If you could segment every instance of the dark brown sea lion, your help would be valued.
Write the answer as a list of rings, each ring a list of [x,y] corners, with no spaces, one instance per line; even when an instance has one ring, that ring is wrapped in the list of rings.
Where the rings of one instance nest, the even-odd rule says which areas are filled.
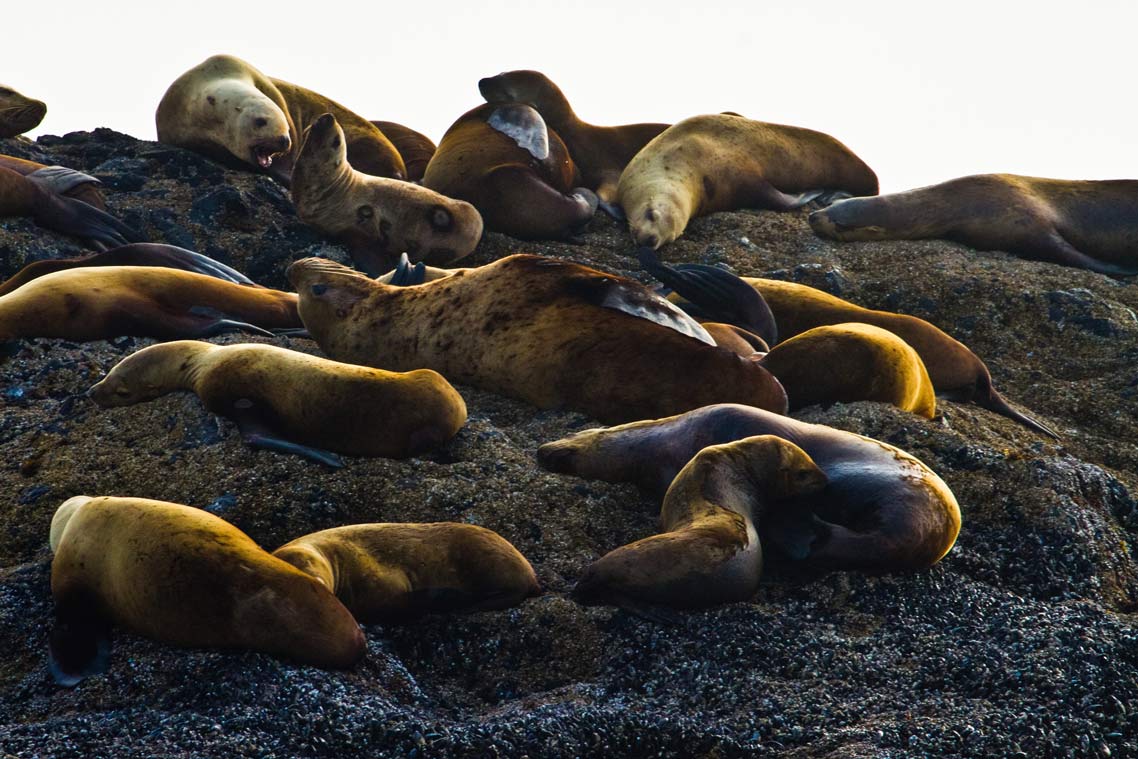
[[[474,206],[412,183],[372,176],[354,170],[347,158],[345,134],[332,114],[324,114],[308,128],[292,172],[291,193],[299,218],[348,246],[354,262],[368,274],[375,276],[391,269],[400,253],[407,252],[413,261],[426,260],[436,264],[446,264],[464,257],[474,250],[482,234],[482,218]]]
[[[46,114],[47,108],[44,102],[27,97],[7,86],[0,85],[0,138],[9,138],[17,136],[33,129],[40,124]]]
[[[436,150],[436,144],[424,135],[399,123],[387,121],[371,121],[394,145],[402,158],[406,169],[406,180],[416,182],[422,179],[425,170]]]
[[[754,592],[762,549],[776,548],[789,558],[825,568],[887,571],[922,569],[941,559],[953,545],[960,526],[960,510],[949,487],[923,463],[901,450],[873,439],[739,405],[723,403],[669,418],[586,431],[539,448],[538,464],[552,471],[609,481],[631,481],[665,495],[664,521],[674,532],[655,537],[656,544],[633,543],[606,556],[586,570],[573,594],[583,602],[616,604],[636,610],[644,605],[698,606],[744,599]],[[713,521],[701,535],[699,517]],[[825,475],[822,479],[806,465],[811,461]],[[775,447],[768,435],[793,445]],[[798,495],[779,503],[778,492]]]
[[[843,241],[936,238],[952,240],[980,250],[1002,250],[1027,259],[1046,261],[1114,275],[1138,275],[1138,180],[1078,181],[1029,177],[1006,174],[973,175],[901,193],[845,200],[811,214],[808,221],[818,235]]]
[[[787,392],[789,409],[793,411],[810,405],[871,401],[889,403],[901,409],[931,419],[936,413],[935,390],[924,364],[916,351],[893,332],[864,323],[844,323],[813,328],[779,343],[758,362],[777,377]]]
[[[272,554],[314,577],[333,592],[362,624],[401,622],[428,613],[469,612],[512,607],[541,591],[530,563],[509,542],[491,530],[468,524],[444,522],[425,524],[389,523],[351,525],[325,530],[298,538],[276,550]]]
[[[101,406],[125,406],[151,400],[175,391],[195,392],[209,411],[234,419],[249,445],[302,455],[330,466],[342,466],[342,461],[331,451],[350,455],[401,458],[427,451],[449,441],[466,422],[466,405],[457,391],[438,373],[425,369],[399,373],[341,363],[269,345],[247,344],[220,346],[193,340],[163,343],[145,348],[122,360],[88,394]]]
[[[591,218],[596,208],[596,197],[589,189],[575,187],[578,175],[564,144],[532,107],[516,104],[488,104],[472,109],[458,119],[444,135],[421,180],[424,186],[451,197],[468,201],[479,209],[487,228],[523,239],[560,239],[568,236]]]
[[[214,277],[238,284],[255,285],[245,275],[218,261],[193,251],[171,245],[152,243],[133,243],[86,256],[58,259],[46,259],[30,263],[0,285],[0,297],[32,280],[54,272],[77,268],[109,266],[157,266],[193,272]]]
[[[260,287],[235,284],[209,276],[162,267],[112,266],[59,271],[37,278],[0,298],[0,341],[41,337],[81,341],[108,339],[121,336],[137,336],[171,339],[203,337],[237,329],[271,335],[267,330],[300,329],[296,295]]]
[[[85,239],[97,248],[113,247],[143,240],[138,233],[106,212],[102,196],[97,189],[98,180],[86,174],[60,166],[48,166],[0,154],[0,217],[29,216],[41,227]]]
[[[138,498],[76,496],[62,503],[52,520],[50,542],[53,553],[51,585],[56,604],[57,623],[51,639],[51,668],[58,682],[69,686],[105,668],[98,655],[109,625],[117,625],[138,634],[177,646],[254,650],[320,667],[345,668],[354,665],[366,653],[366,640],[352,615],[319,581],[259,548],[254,541],[232,525],[204,511],[183,505]]]
[[[190,149],[231,166],[246,168],[251,165],[267,171],[287,185],[303,131],[323,113],[333,113],[346,132],[348,157],[355,170],[377,176],[398,179],[406,179],[406,169],[397,149],[375,125],[337,103],[315,92],[263,74],[245,61],[226,55],[215,55],[184,73],[169,86],[159,105],[155,116],[159,142]]]
[[[423,367],[435,369],[453,382],[466,383],[547,408],[567,405],[602,420],[622,421],[664,415],[728,399],[785,412],[785,394],[773,376],[756,364],[716,346],[700,325],[638,283],[578,265],[532,255],[516,255],[410,288],[382,284],[338,264],[319,259],[304,259],[291,265],[287,274],[300,295],[300,314],[311,335],[332,359],[398,371]]]
[[[479,91],[489,103],[517,102],[527,104],[539,112],[547,125],[561,137],[581,175],[582,184],[595,192],[601,201],[612,203],[617,199],[617,187],[622,171],[640,150],[670,125],[661,123],[643,123],[606,127],[589,124],[578,118],[561,90],[545,74],[530,70],[517,70],[479,80]]]
[[[619,179],[618,196],[636,244],[656,249],[680,237],[691,219],[714,212],[746,208],[793,209],[822,196],[877,194],[878,185],[875,173],[842,143],[826,134],[807,129],[755,121],[726,113],[691,117],[672,126],[651,141],[630,162]]]

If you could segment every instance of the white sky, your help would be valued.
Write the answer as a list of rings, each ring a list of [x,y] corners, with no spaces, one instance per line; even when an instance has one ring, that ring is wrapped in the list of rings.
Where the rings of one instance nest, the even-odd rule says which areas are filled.
[[[677,120],[701,113],[733,110],[759,120],[799,125],[827,132],[842,140],[876,170],[884,191],[897,191],[972,173],[1003,172],[1066,178],[1138,178],[1138,103],[1134,83],[1138,53],[1138,2],[1103,0],[1016,2],[872,2],[868,0],[633,2],[582,0],[554,5],[500,0],[369,2],[268,0],[131,3],[109,0],[63,0],[26,15],[7,9],[5,26],[27,23],[29,33],[6,33],[0,49],[0,81],[49,104],[47,119],[31,136],[106,127],[154,140],[153,112],[170,81],[214,52],[236,54],[267,74],[323,93],[368,118],[399,121],[437,140],[455,118],[481,102],[476,80],[505,70],[534,67],[559,84],[582,119],[597,124]]]

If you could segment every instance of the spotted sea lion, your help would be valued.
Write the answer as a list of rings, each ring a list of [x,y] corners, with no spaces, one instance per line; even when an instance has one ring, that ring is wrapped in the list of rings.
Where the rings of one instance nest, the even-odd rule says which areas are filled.
[[[306,128],[322,114],[332,112],[345,130],[348,158],[356,170],[372,175],[396,179],[406,179],[406,169],[397,149],[375,125],[332,100],[305,88],[265,75],[245,61],[229,55],[215,55],[187,71],[172,83],[163,96],[156,113],[158,142],[193,150],[225,164],[239,168],[257,167],[287,185],[301,136]]]
[[[53,272],[85,267],[120,266],[157,266],[184,270],[214,277],[238,284],[255,285],[247,277],[229,266],[199,253],[175,246],[155,243],[133,243],[86,256],[58,259],[45,259],[29,263],[9,279],[0,284],[0,297],[32,280]]]
[[[28,97],[5,85],[0,85],[0,138],[9,138],[17,136],[33,129],[40,124],[46,114],[47,108],[44,102]]]
[[[399,622],[427,613],[468,612],[508,608],[541,591],[530,563],[511,544],[495,532],[475,525],[444,522],[425,524],[392,523],[358,524],[328,529],[298,538],[274,551],[274,555],[316,578],[334,593],[362,624]]]
[[[602,420],[632,420],[688,409],[728,399],[784,412],[785,392],[765,368],[718,347],[700,325],[638,283],[579,265],[532,255],[514,255],[474,269],[466,269],[422,285],[401,288],[382,284],[340,265],[321,259],[304,259],[289,266],[288,277],[299,293],[301,318],[321,349],[333,359],[398,371],[422,367],[433,368],[453,382],[469,384],[547,408],[567,405]]]
[[[746,598],[756,576],[752,558],[742,566],[725,563],[754,549],[751,540],[742,541],[749,509],[750,519],[764,549],[776,548],[788,558],[826,568],[889,571],[921,569],[939,561],[954,544],[960,525],[960,509],[950,489],[932,470],[910,454],[877,440],[735,404],[718,404],[668,418],[585,431],[538,448],[538,464],[551,471],[610,481],[631,481],[658,493],[666,490],[665,509],[680,517],[667,523],[682,526],[687,514],[713,516],[720,524],[703,542],[690,538],[653,552],[619,549],[583,574],[576,596],[584,602],[613,603],[636,609],[640,604],[692,606]],[[769,469],[787,453],[773,454],[767,437],[772,435],[798,448],[822,471],[823,482],[802,463],[787,473]],[[787,476],[805,483],[795,498],[772,502],[756,494],[757,488],[774,488]],[[708,582],[673,582],[674,566],[694,566]],[[730,576],[730,598],[720,596],[724,572]],[[768,468],[763,478],[754,476],[755,459],[760,472]]]
[[[81,341],[108,339],[121,336],[136,336],[172,339],[209,336],[238,329],[269,335],[268,330],[284,330],[302,327],[296,309],[296,295],[260,287],[235,284],[205,275],[161,267],[135,266],[112,266],[59,271],[39,277],[0,297],[0,341],[41,337]]]
[[[103,198],[96,188],[98,180],[92,176],[60,166],[48,166],[0,154],[0,217],[19,216],[31,217],[40,227],[86,239],[95,248],[113,247],[143,240],[137,232],[105,211]]]
[[[862,322],[815,327],[779,343],[758,362],[777,377],[787,392],[789,409],[793,411],[810,405],[854,402],[863,400],[889,403],[901,409],[931,419],[936,413],[935,391],[924,364],[916,351],[893,332]]]
[[[656,249],[680,237],[691,219],[714,212],[744,208],[793,209],[822,196],[877,194],[878,185],[875,173],[842,143],[828,135],[808,129],[755,121],[729,114],[696,115],[672,126],[648,143],[626,166],[618,184],[618,201],[624,209],[635,244]]]
[[[481,79],[478,86],[483,97],[490,103],[521,102],[536,109],[548,126],[560,136],[580,173],[582,184],[595,192],[601,201],[612,203],[617,199],[617,187],[622,171],[640,150],[670,125],[662,123],[641,123],[607,127],[593,125],[579,120],[561,90],[545,74],[530,70],[516,70]]]
[[[361,659],[366,651],[366,640],[352,615],[319,581],[265,551],[236,527],[204,511],[179,504],[136,498],[76,496],[62,503],[51,522],[50,541],[52,553],[51,586],[56,605],[56,626],[51,635],[51,668],[58,682],[70,686],[106,667],[97,655],[109,625],[116,625],[143,636],[178,646],[254,650],[324,668],[348,668]]]
[[[424,135],[399,123],[387,121],[372,121],[371,123],[380,129],[396,148],[404,162],[406,169],[406,180],[416,182],[422,179],[425,169],[436,150],[436,144]]]
[[[426,368],[402,374],[342,363],[270,345],[246,344],[219,346],[191,340],[156,344],[136,352],[121,361],[87,393],[101,406],[125,406],[152,400],[177,390],[196,393],[208,411],[234,419],[249,445],[302,455],[335,467],[343,464],[334,453],[401,458],[430,450],[450,440],[466,421],[466,405],[457,391],[439,374]]]
[[[481,213],[487,228],[523,239],[559,239],[568,236],[591,218],[596,208],[596,197],[589,189],[576,187],[578,174],[565,146],[556,133],[548,129],[538,112],[526,104],[484,104],[465,113],[445,133],[423,176],[422,185],[445,195],[471,202]]]
[[[372,276],[388,271],[401,252],[407,252],[413,261],[426,260],[438,264],[446,264],[468,255],[476,246],[482,234],[482,218],[474,206],[412,183],[370,176],[353,169],[348,160],[344,133],[333,114],[322,114],[307,130],[292,172],[291,193],[299,218],[346,245],[358,266]]]
[[[1084,181],[1050,179],[1003,174],[967,176],[939,184],[881,197],[847,199],[810,215],[809,222],[818,235],[844,241],[937,238],[952,240],[980,250],[1002,250],[1024,258],[1051,262],[1114,275],[1138,275],[1138,180]]]

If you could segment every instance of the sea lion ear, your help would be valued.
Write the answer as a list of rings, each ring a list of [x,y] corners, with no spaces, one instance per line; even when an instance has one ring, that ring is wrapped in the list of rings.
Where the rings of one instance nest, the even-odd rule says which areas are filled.
[[[532,107],[518,103],[502,104],[492,112],[486,123],[492,128],[511,138],[518,146],[524,149],[538,160],[546,160],[550,154],[548,129],[540,114]]]

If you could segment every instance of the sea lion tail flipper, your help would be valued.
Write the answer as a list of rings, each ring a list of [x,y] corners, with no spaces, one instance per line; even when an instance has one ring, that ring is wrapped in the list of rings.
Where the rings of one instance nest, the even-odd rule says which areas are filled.
[[[254,425],[256,431],[247,431],[250,426],[249,422],[244,422],[239,417],[237,421],[245,442],[252,447],[284,453],[293,454],[301,456],[335,469],[342,468],[344,464],[343,459],[338,455],[329,451],[296,443],[275,437],[260,430],[259,425]]]
[[[772,312],[760,293],[756,289],[734,274],[717,267],[698,264],[689,264],[672,267],[662,263],[652,248],[642,247],[636,251],[642,267],[657,279],[697,307],[700,313],[713,320],[735,325],[759,336],[769,345],[777,343],[777,326]]]
[[[598,198],[598,208],[617,221],[623,223],[627,223],[627,217],[623,209],[618,203],[606,201]]]
[[[109,663],[110,648],[109,627],[105,619],[95,612],[95,605],[86,599],[74,598],[65,600],[57,598],[56,611],[56,621],[49,637],[48,666],[53,677],[58,684],[65,687],[73,687],[87,677],[105,672]]]

